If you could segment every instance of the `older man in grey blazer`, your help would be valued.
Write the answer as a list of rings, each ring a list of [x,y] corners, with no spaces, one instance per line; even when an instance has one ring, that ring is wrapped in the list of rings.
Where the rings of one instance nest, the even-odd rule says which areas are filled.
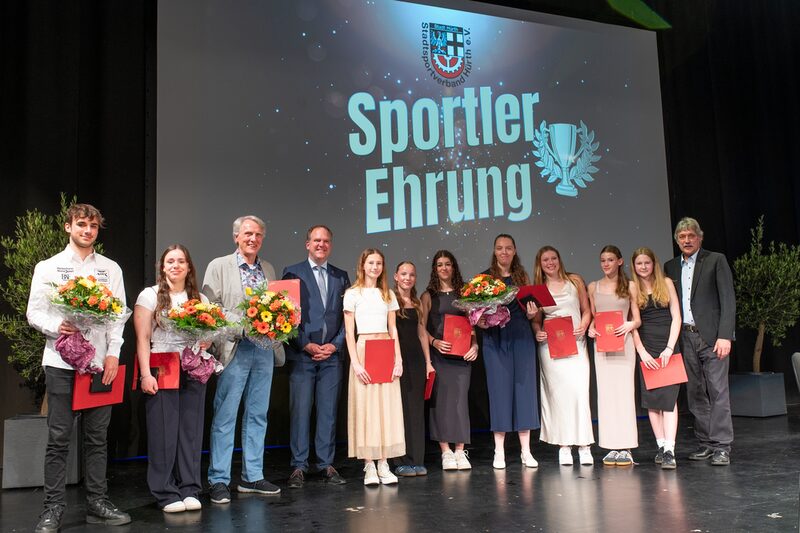
[[[216,354],[225,367],[217,382],[210,436],[211,457],[208,475],[212,503],[223,504],[230,502],[231,465],[236,421],[240,403],[245,403],[242,423],[242,471],[237,490],[244,493],[277,494],[281,489],[264,479],[263,468],[264,445],[267,426],[267,418],[274,365],[281,366],[285,358],[282,346],[276,350],[264,350],[244,337],[236,342],[230,341],[220,344]],[[235,309],[245,298],[245,290],[276,279],[274,266],[258,257],[264,238],[265,223],[253,214],[237,218],[233,224],[233,237],[238,249],[234,253],[212,260],[205,273],[202,291],[211,301],[221,303],[226,309]]]
[[[731,270],[724,255],[702,249],[703,232],[695,219],[687,217],[679,221],[675,228],[674,237],[682,253],[665,264],[665,272],[674,282],[681,304],[683,326],[680,341],[689,380],[687,386],[689,407],[695,418],[695,433],[701,447],[689,455],[689,460],[704,460],[711,458],[711,465],[724,466],[730,463],[730,450],[733,436],[728,379],[729,356],[734,338],[736,304]]]

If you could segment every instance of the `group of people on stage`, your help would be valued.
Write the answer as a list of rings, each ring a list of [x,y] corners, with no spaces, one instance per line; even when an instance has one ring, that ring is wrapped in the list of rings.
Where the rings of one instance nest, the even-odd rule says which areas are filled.
[[[237,414],[242,405],[242,470],[236,491],[276,495],[281,489],[264,478],[263,455],[273,369],[288,360],[290,371],[291,488],[301,488],[312,471],[331,484],[347,483],[334,466],[337,407],[345,370],[344,346],[349,354],[347,422],[349,456],[364,461],[364,485],[395,484],[399,477],[425,475],[425,387],[428,374],[436,373],[427,426],[430,438],[440,444],[442,470],[471,469],[467,449],[471,433],[468,398],[473,363],[481,354],[485,367],[494,447],[493,468],[506,468],[505,439],[507,432],[518,433],[521,465],[532,468],[539,466],[531,451],[531,431],[541,427],[540,440],[560,447],[559,464],[572,465],[575,446],[580,464],[592,464],[593,433],[589,395],[590,367],[586,338],[597,338],[594,317],[599,311],[620,310],[626,320],[613,334],[624,337],[624,351],[594,354],[597,383],[599,446],[607,450],[604,465],[633,465],[632,450],[638,446],[634,384],[637,355],[649,369],[665,366],[674,352],[682,351],[689,378],[688,397],[700,446],[689,458],[726,466],[733,437],[727,385],[728,358],[733,337],[735,306],[731,273],[724,256],[701,249],[703,234],[695,219],[680,220],[673,234],[682,254],[666,263],[664,271],[650,248],[638,248],[631,256],[632,279],[625,275],[623,255],[616,246],[605,246],[600,255],[602,278],[587,285],[580,276],[568,272],[557,249],[547,245],[537,252],[530,277],[509,234],[497,235],[487,273],[513,286],[546,284],[556,306],[509,303],[510,321],[502,327],[478,321],[465,356],[451,354],[452,345],[444,339],[445,315],[464,315],[454,304],[465,284],[456,257],[446,249],[435,252],[425,292],[416,294],[417,268],[409,261],[399,261],[392,275],[380,250],[369,247],[360,254],[353,284],[345,271],[328,263],[334,233],[325,225],[313,225],[306,234],[307,259],[284,269],[282,279],[300,279],[301,322],[298,337],[280,348],[266,349],[245,338],[200,346],[213,352],[225,368],[217,378],[210,435],[209,494],[213,504],[230,503],[231,465]],[[259,255],[266,230],[263,220],[249,214],[233,221],[234,253],[212,260],[200,285],[189,251],[179,243],[168,247],[159,258],[156,284],[141,291],[133,308],[137,355],[148,429],[148,486],[165,513],[201,509],[202,480],[200,463],[206,386],[182,371],[180,388],[161,391],[149,365],[151,353],[173,351],[182,341],[159,323],[162,312],[193,298],[232,309],[244,300],[246,291],[278,278],[272,266]],[[58,531],[64,510],[66,458],[74,414],[70,408],[74,371],[54,350],[55,337],[79,331],[47,306],[52,285],[78,275],[93,275],[125,302],[120,266],[93,250],[104,217],[92,205],[71,205],[64,226],[71,239],[65,251],[36,265],[28,309],[29,323],[48,337],[43,359],[50,409],[48,417],[49,439],[45,463],[45,500],[37,531]],[[83,410],[86,469],[87,522],[115,525],[130,522],[130,516],[108,501],[106,481],[106,434],[111,406]],[[658,447],[655,462],[674,470],[678,384],[648,391],[641,385],[641,405],[647,410]],[[106,385],[116,377],[123,325],[90,337]],[[373,384],[364,359],[366,342],[377,338],[394,340],[392,380]],[[550,357],[545,321],[554,317],[571,317],[579,354],[563,358]],[[315,463],[310,462],[312,408],[316,411],[314,434]]]

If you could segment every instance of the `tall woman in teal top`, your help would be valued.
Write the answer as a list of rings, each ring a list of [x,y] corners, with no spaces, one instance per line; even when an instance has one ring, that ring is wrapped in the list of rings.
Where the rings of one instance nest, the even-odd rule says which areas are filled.
[[[504,441],[507,432],[516,431],[519,437],[522,463],[528,467],[538,467],[537,463],[530,451],[530,430],[540,428],[536,380],[536,345],[530,321],[539,310],[531,302],[525,310],[515,299],[507,305],[510,312],[510,321],[503,327],[486,327],[481,323],[477,324],[483,328],[482,348],[486,372],[490,411],[490,425],[494,435],[495,449],[493,465],[497,469],[505,468]],[[515,241],[510,235],[500,234],[495,239],[491,267],[485,272],[503,280],[508,285],[521,286],[530,284],[529,277],[517,255]]]

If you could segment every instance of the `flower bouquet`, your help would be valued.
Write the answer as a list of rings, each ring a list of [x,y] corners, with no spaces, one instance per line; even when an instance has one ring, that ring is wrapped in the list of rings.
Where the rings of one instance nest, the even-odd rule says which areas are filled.
[[[247,338],[263,349],[272,349],[296,337],[301,318],[301,310],[299,304],[290,298],[287,291],[276,292],[270,291],[266,283],[255,289],[247,288],[245,292],[249,299],[242,302],[239,306],[245,313],[243,320],[244,332]]]
[[[508,285],[500,279],[487,274],[479,274],[467,282],[460,291],[460,298],[454,301],[453,305],[457,308],[466,312],[469,320],[474,327],[483,317],[489,327],[497,326],[504,327],[510,320],[510,310],[505,306],[514,299],[518,291],[517,287]]]
[[[187,342],[181,353],[181,364],[183,369],[191,378],[205,384],[212,374],[222,372],[223,366],[216,359],[201,346],[225,338],[235,336],[239,329],[237,324],[228,320],[225,311],[217,304],[203,302],[197,299],[191,299],[165,312],[159,322],[161,327]]]
[[[102,372],[103,368],[93,361],[96,354],[94,346],[84,337],[97,330],[104,332],[109,328],[125,322],[131,315],[131,310],[126,307],[119,298],[115,297],[110,289],[91,276],[77,276],[60,285],[54,284],[55,290],[50,302],[66,320],[81,331],[72,335],[61,334],[55,342],[55,347],[65,362],[73,367],[81,374]]]

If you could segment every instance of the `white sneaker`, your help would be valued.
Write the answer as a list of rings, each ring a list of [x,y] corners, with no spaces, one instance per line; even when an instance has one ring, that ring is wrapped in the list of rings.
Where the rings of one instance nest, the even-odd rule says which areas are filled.
[[[465,450],[457,450],[454,454],[458,470],[470,470],[472,467],[470,462],[468,459],[468,452]]]
[[[590,446],[580,446],[578,450],[579,452],[579,459],[581,465],[593,465],[593,458],[591,454]]]
[[[182,501],[177,501],[167,505],[162,508],[162,511],[166,513],[175,513],[182,512],[186,511],[186,504]]]
[[[529,468],[538,468],[538,463],[531,453],[528,451],[523,451],[521,454],[521,460],[524,465]]]
[[[372,462],[368,462],[364,468],[365,475],[364,480],[364,485],[376,485],[380,484],[380,482],[376,468],[375,464]]]
[[[388,484],[395,484],[399,482],[397,476],[392,473],[386,460],[382,460],[378,462],[377,469],[377,473],[380,483],[387,485]]]
[[[494,469],[505,469],[506,465],[504,453],[503,451],[495,451],[492,465]]]
[[[196,498],[192,496],[184,498],[183,502],[187,511],[200,510],[202,506],[201,502]]]
[[[456,457],[452,450],[448,450],[442,453],[442,470],[458,470],[458,465]]]
[[[572,450],[570,446],[560,447],[559,454],[559,465],[569,466],[573,465],[573,461]]]

